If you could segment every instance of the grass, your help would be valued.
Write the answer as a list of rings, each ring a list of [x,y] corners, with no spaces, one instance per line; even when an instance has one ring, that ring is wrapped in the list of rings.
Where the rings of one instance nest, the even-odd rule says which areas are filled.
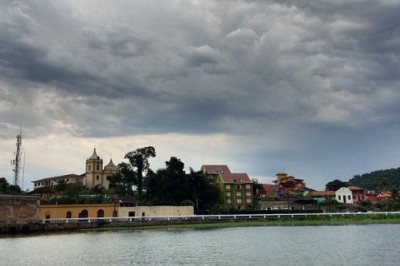
[[[224,220],[218,221],[196,222],[184,223],[148,225],[130,226],[119,226],[109,225],[102,227],[90,229],[83,229],[86,231],[131,230],[155,230],[164,229],[170,230],[191,229],[208,229],[232,227],[261,226],[329,226],[352,225],[379,224],[400,224],[400,215],[390,215],[386,216],[382,215],[363,215],[361,216],[313,216],[302,218],[265,219],[243,220]]]

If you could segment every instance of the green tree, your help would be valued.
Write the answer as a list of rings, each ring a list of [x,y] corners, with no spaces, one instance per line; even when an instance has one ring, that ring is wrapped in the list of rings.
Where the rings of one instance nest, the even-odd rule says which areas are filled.
[[[169,161],[166,162],[166,167],[157,171],[158,172],[149,171],[145,179],[146,191],[146,200],[155,204],[170,204],[174,205],[193,204],[196,211],[210,209],[214,204],[219,203],[219,191],[217,187],[213,185],[211,180],[210,180],[200,171],[196,172],[191,169],[188,175],[184,170],[184,163],[179,159],[175,157],[171,157]]]
[[[1,194],[5,194],[8,193],[9,189],[9,184],[7,180],[5,179],[7,178],[1,177],[0,180],[0,192]]]
[[[188,179],[190,183],[191,193],[194,197],[192,199],[195,204],[196,212],[203,210],[209,210],[215,205],[220,203],[220,192],[218,187],[214,185],[210,179],[201,171],[194,171],[191,167],[188,175]]]
[[[115,193],[119,195],[133,195],[133,186],[137,184],[136,175],[130,164],[123,162],[117,165],[118,169],[118,170],[116,174],[107,177],[107,178],[109,182],[109,187],[115,190]]]
[[[20,194],[21,192],[21,188],[17,185],[10,185],[7,180],[6,178],[2,177],[0,179],[0,194]]]
[[[336,191],[342,187],[347,187],[348,185],[348,183],[346,182],[340,181],[342,180],[334,179],[336,180],[327,183],[326,186],[326,190],[332,191]]]
[[[63,179],[59,179],[61,180],[58,180],[56,186],[55,185],[55,190],[58,192],[62,192],[66,190],[67,186],[67,182]]]
[[[155,157],[156,153],[154,147],[150,146],[147,147],[141,148],[140,148],[134,151],[128,152],[125,156],[124,158],[129,160],[130,166],[130,170],[135,172],[136,174],[136,179],[135,179],[137,187],[139,199],[142,199],[143,193],[143,174],[147,172],[149,168],[150,164],[148,159],[151,157]]]

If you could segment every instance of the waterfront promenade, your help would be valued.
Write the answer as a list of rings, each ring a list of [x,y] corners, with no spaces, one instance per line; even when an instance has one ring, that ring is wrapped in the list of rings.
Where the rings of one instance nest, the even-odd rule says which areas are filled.
[[[28,222],[20,223],[10,223],[0,222],[0,233],[5,234],[39,232],[61,231],[87,229],[122,227],[135,227],[156,226],[186,224],[198,224],[248,222],[257,221],[262,222],[297,221],[313,221],[317,220],[324,221],[328,221],[331,219],[345,219],[350,221],[354,220],[358,221],[367,220],[398,220],[400,223],[400,211],[394,212],[349,212],[327,213],[285,213],[263,214],[228,214],[206,215],[174,216],[166,216],[126,217],[99,217],[77,218],[53,219],[42,219],[32,220]]]

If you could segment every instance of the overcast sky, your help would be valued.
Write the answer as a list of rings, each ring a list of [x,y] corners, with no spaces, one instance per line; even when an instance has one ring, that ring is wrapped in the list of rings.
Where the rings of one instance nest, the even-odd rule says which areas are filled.
[[[154,146],[158,156],[149,163],[154,170],[165,166],[164,162],[174,155],[196,170],[203,164],[227,164],[233,172],[245,172],[263,182],[271,182],[276,173],[282,171],[305,180],[307,187],[322,189],[326,183],[335,179],[347,180],[357,174],[400,166],[400,2],[396,0],[320,0],[208,1],[204,0],[82,1],[14,1],[0,0],[0,175],[13,182],[11,161],[14,157],[16,137],[22,127],[24,158],[24,189],[32,189],[32,180],[58,175],[84,172],[86,159],[92,154],[94,146],[107,164],[111,157],[116,164],[122,161],[125,153],[146,146]]]

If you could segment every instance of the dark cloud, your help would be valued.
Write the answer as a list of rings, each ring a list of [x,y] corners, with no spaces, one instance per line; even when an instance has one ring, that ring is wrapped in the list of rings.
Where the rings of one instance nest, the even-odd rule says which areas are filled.
[[[106,1],[81,3],[67,1],[59,2],[40,1],[36,2],[3,1],[0,13],[0,113],[3,138],[23,123],[34,137],[59,132],[68,132],[73,136],[98,137],[161,133],[207,134],[222,133],[248,138],[263,139],[270,136],[276,143],[289,143],[288,148],[315,134],[298,152],[330,156],[329,149],[338,147],[342,143],[373,147],[369,143],[380,140],[381,135],[374,129],[383,127],[398,133],[399,95],[400,4],[393,1],[289,1],[271,1],[216,1],[201,3],[179,1],[167,4],[162,1],[143,1],[112,3]],[[370,132],[368,142],[357,141],[361,132]],[[265,155],[268,146],[253,144],[260,147],[259,156]],[[282,158],[282,149],[267,155]],[[315,154],[315,149],[324,144],[328,146]],[[333,156],[338,156],[346,149],[338,149]],[[289,155],[290,162],[296,160],[295,155]],[[29,114],[20,110],[30,109]]]

